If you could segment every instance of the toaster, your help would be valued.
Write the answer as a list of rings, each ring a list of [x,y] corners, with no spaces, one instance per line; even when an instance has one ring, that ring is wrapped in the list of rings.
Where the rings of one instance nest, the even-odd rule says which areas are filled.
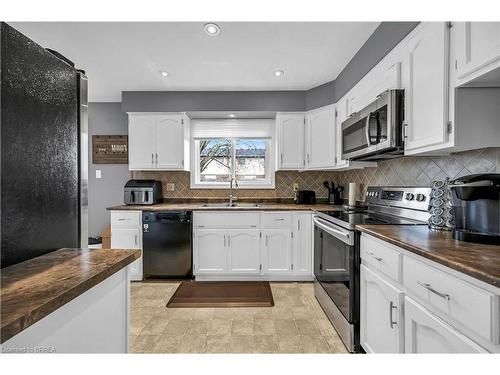
[[[161,202],[162,189],[161,181],[149,180],[143,180],[131,179],[125,184],[124,189],[124,203],[127,205],[150,205],[157,204]]]
[[[315,191],[307,190],[299,190],[297,193],[297,197],[296,204],[316,204],[316,198]]]

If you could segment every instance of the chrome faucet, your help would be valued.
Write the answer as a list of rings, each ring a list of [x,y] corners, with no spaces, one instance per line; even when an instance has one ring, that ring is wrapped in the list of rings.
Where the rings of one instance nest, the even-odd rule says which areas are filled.
[[[233,176],[231,176],[230,181],[229,201],[229,206],[233,206],[235,200],[236,201],[238,198],[234,195],[233,194],[233,180],[234,182],[235,189],[238,188],[238,183],[235,177]]]

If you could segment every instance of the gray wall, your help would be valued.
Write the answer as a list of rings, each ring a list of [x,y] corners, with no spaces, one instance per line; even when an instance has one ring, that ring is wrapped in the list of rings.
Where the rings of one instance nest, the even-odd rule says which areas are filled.
[[[122,93],[122,111],[125,112],[145,111],[149,112],[160,111],[187,111],[303,111],[305,107],[305,99],[303,91],[164,91],[142,92],[126,91]]]
[[[128,133],[127,116],[121,110],[121,103],[89,103],[89,236],[100,236],[105,226],[109,224],[109,214],[106,210],[107,207],[123,203],[123,187],[130,175],[128,168],[128,164],[92,164],[92,135],[119,135]],[[99,168],[102,172],[102,178],[97,180],[95,171]]]
[[[379,26],[342,71],[335,80],[307,91],[305,95],[306,110],[317,108],[329,104],[337,102],[343,96],[353,87],[379,62],[412,30],[417,26],[419,22],[382,22]]]

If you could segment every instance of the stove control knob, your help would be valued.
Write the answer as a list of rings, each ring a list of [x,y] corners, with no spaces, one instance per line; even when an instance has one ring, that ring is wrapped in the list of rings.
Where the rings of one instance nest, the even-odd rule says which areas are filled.
[[[410,201],[414,199],[415,197],[413,193],[406,193],[406,197],[405,195],[406,200],[409,200]]]
[[[417,194],[416,199],[418,202],[422,202],[425,201],[426,198],[424,194]]]
[[[366,193],[366,196],[370,196],[370,192],[368,190]]]
[[[374,197],[378,197],[379,196],[379,192],[374,192]]]

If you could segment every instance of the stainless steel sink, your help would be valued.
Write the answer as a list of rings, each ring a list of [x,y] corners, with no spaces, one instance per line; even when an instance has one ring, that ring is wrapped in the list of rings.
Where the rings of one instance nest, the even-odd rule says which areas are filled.
[[[233,203],[232,205],[228,203],[205,203],[207,204],[202,204],[201,207],[206,208],[255,208],[259,207],[259,204],[255,203]]]

